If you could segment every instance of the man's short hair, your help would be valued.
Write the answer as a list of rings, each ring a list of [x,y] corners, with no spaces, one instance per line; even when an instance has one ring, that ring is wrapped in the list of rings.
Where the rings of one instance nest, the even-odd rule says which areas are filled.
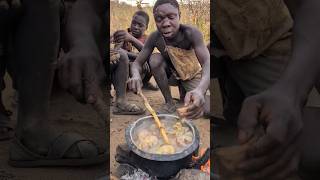
[[[178,4],[177,0],[157,0],[154,5],[153,9],[153,13],[155,12],[156,8],[160,5],[168,3],[172,5],[173,6],[178,9],[179,13],[180,12],[179,3]]]
[[[139,10],[140,11],[136,11],[134,14],[134,15],[138,15],[144,17],[146,21],[146,26],[148,26],[149,20],[149,16],[145,11]]]

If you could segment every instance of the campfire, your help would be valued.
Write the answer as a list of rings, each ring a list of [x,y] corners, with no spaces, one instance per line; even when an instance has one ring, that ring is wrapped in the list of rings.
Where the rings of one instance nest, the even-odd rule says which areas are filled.
[[[147,121],[154,122],[151,116],[139,119],[130,125],[126,130],[126,144],[122,144],[117,147],[115,160],[120,164],[117,171],[118,178],[125,180],[141,179],[145,180],[158,179],[168,179],[172,178],[177,179],[184,179],[183,177],[200,177],[196,179],[210,179],[210,150],[208,149],[199,148],[199,143],[200,139],[199,134],[195,126],[190,121],[184,122],[184,126],[189,128],[189,130],[192,134],[192,141],[183,150],[172,153],[151,153],[140,147],[135,141],[135,136]],[[159,118],[164,122],[168,120],[171,122],[179,121],[178,117],[171,115],[159,115]],[[149,128],[149,125],[145,126]]]
[[[199,156],[193,156],[192,159],[193,157],[193,162],[199,166],[200,164],[200,170],[208,174],[209,176],[210,174],[210,154],[209,149],[205,150],[206,149],[201,148],[199,152]]]
[[[117,173],[116,174],[119,179],[124,180],[145,180],[168,179],[184,179],[189,176],[200,177],[196,179],[203,180],[210,180],[210,153],[209,149],[200,148],[198,155],[192,156],[192,161],[188,163],[184,164],[184,166],[180,169],[178,173],[167,177],[157,177],[157,174],[152,173],[148,167],[149,164],[145,163],[142,163],[141,158],[137,157],[133,152],[129,150],[127,144],[123,144],[118,146],[117,150],[116,161],[120,164],[117,169]]]

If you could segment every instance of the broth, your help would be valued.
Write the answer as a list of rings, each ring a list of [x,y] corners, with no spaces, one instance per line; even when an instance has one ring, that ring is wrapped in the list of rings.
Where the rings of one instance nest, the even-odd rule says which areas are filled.
[[[186,148],[190,146],[193,141],[194,136],[190,127],[183,123],[174,119],[160,119],[161,123],[165,128],[170,144],[170,145],[165,144],[163,138],[160,133],[160,131],[156,124],[154,123],[153,119],[143,121],[139,126],[134,129],[135,130],[133,134],[133,140],[136,145],[139,149],[149,153],[156,154],[172,154],[179,153],[186,149]]]

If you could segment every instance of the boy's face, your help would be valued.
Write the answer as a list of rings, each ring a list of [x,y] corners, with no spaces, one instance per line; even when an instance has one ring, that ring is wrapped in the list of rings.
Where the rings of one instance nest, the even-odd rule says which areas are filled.
[[[179,12],[177,8],[168,3],[166,3],[158,6],[155,11],[154,16],[156,24],[157,27],[159,32],[167,39],[171,39],[175,37],[178,31],[180,26],[179,18]]]
[[[134,15],[132,19],[130,29],[132,34],[135,38],[139,38],[143,35],[147,28],[147,24],[146,19],[142,16],[138,15]]]

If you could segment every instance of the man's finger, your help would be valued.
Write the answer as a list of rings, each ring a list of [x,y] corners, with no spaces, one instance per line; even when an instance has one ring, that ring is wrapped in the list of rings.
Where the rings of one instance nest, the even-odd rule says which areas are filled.
[[[65,54],[64,57],[61,58],[61,60],[58,72],[58,76],[60,84],[63,89],[68,89],[69,85],[69,71],[70,67],[69,69],[70,64],[68,62],[68,54]]]
[[[69,70],[70,74],[69,75],[69,83],[70,81],[69,87],[68,87],[74,97],[79,101],[83,101],[83,89],[81,79],[81,73],[79,68],[74,66],[70,65],[71,66]]]
[[[184,101],[184,106],[188,106],[190,104],[192,97],[192,92],[188,92],[185,96]]]
[[[131,87],[133,92],[137,92],[136,83],[135,79],[134,81],[133,79],[131,82]]]
[[[142,90],[142,82],[139,80],[137,80],[136,89],[137,87],[136,92],[141,92]]]
[[[295,151],[297,152],[294,154],[292,159],[290,163],[288,163],[288,165],[281,171],[277,174],[275,175],[274,179],[278,180],[282,180],[287,178],[290,177],[290,178],[292,177],[296,177],[298,173],[297,174],[299,164],[300,156],[299,151]]]
[[[197,109],[193,112],[190,112],[186,113],[186,118],[189,119],[196,119],[202,116],[204,111],[203,108],[199,108]]]
[[[239,115],[238,126],[239,130],[238,131],[238,139],[240,143],[241,144],[245,143],[251,138],[258,123],[259,114],[260,108],[260,104],[253,99],[254,98],[249,98],[244,101],[241,111]]]
[[[280,146],[282,147],[273,149],[269,152],[263,156],[256,157],[252,158],[246,159],[241,163],[239,164],[238,168],[240,171],[249,172],[255,172],[264,168],[278,160],[279,158],[285,150],[286,148],[286,146]]]
[[[263,135],[258,141],[248,148],[247,152],[248,156],[253,157],[261,156],[268,153],[268,152],[272,150],[276,147],[281,145],[278,141],[271,137],[270,136],[269,134],[265,134],[267,135]]]
[[[280,156],[275,163],[271,164],[271,165],[264,168],[260,171],[254,173],[249,176],[248,179],[262,179],[268,177],[273,176],[279,172],[283,171],[285,167],[288,167],[289,163],[295,158],[293,157],[297,155],[297,149],[298,141],[295,142],[295,143],[288,147],[283,155],[284,156]]]
[[[88,79],[84,79],[84,94],[86,102],[86,103],[93,104],[96,102],[98,94],[100,87],[98,82],[95,77],[93,80],[92,78],[88,77]]]
[[[131,79],[128,79],[126,83],[129,89],[132,90],[132,83]]]
[[[268,117],[273,119],[271,120],[267,120],[269,119],[263,120],[268,122],[266,130],[266,134],[259,139],[255,144],[248,149],[248,153],[253,156],[260,156],[266,153],[279,145],[284,144],[284,143],[287,139],[287,124],[281,121],[277,120],[281,118],[270,117]]]

